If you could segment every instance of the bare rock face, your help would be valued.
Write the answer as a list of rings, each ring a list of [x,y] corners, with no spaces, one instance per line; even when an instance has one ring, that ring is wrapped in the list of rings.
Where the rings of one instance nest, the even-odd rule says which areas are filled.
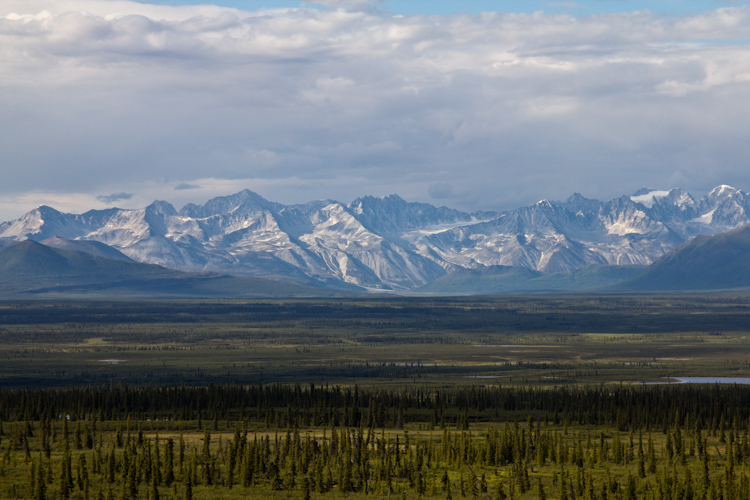
[[[408,202],[395,195],[379,198],[366,196],[345,204],[330,200],[287,206],[269,201],[248,190],[228,196],[215,198],[202,205],[190,204],[178,211],[168,203],[159,200],[142,209],[130,210],[118,209],[92,210],[83,214],[65,214],[44,205],[13,221],[0,224],[0,242],[27,240],[43,241],[55,237],[79,241],[99,242],[111,246],[132,260],[187,271],[217,271],[230,274],[255,276],[274,275],[305,276],[321,282],[343,282],[373,289],[413,289],[457,269],[473,269],[485,266],[518,266],[540,272],[569,272],[591,265],[648,265],[670,250],[698,235],[713,235],[749,224],[750,195],[728,186],[719,186],[698,201],[679,188],[666,191],[645,189],[604,203],[575,194],[563,202],[543,201],[505,213],[484,212],[471,214],[443,207]]]

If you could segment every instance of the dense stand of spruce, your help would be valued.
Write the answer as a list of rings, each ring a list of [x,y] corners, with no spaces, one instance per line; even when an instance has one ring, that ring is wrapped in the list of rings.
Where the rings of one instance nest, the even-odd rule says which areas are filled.
[[[0,391],[0,498],[47,500],[132,500],[240,498],[282,495],[307,499],[315,495],[480,497],[488,499],[629,500],[748,500],[750,492],[749,388],[692,386],[613,389],[596,388],[547,390],[474,388],[433,391],[415,389],[385,390],[273,386],[265,387],[218,386],[205,388],[103,387]]]
[[[676,413],[704,428],[716,429],[722,420],[730,427],[746,421],[750,415],[750,388],[743,386],[702,386],[698,385],[571,388],[506,388],[498,386],[437,389],[410,386],[400,389],[354,388],[279,385],[255,386],[233,385],[214,385],[206,387],[169,386],[165,387],[131,386],[121,384],[71,388],[7,389],[0,391],[0,420],[44,420],[66,414],[73,418],[104,421],[127,419],[165,419],[174,421],[206,419],[261,419],[270,425],[336,426],[397,427],[407,421],[428,423],[432,425],[454,424],[462,419],[475,421],[496,420],[499,414],[532,414],[577,425],[612,426],[622,431],[664,427],[670,424]]]

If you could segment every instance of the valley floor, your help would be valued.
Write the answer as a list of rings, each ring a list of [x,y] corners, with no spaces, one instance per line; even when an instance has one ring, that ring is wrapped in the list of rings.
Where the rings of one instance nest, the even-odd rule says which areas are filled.
[[[714,295],[550,296],[471,298],[392,298],[237,301],[77,301],[0,303],[0,382],[5,387],[60,386],[122,382],[133,383],[206,385],[212,383],[269,384],[277,383],[356,384],[387,387],[418,383],[426,387],[475,385],[544,386],[664,382],[666,377],[750,377],[750,294],[718,294]]]
[[[750,490],[750,386],[735,384],[662,384],[680,376],[750,378],[750,296],[741,294],[689,295],[550,296],[473,298],[384,298],[234,301],[80,301],[0,302],[0,499],[123,500],[269,498],[445,498],[597,500],[745,500]]]

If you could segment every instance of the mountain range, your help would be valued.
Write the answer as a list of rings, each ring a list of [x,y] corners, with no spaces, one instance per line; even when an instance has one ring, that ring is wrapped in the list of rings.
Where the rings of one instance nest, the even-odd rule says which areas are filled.
[[[750,223],[750,194],[722,185],[698,200],[681,189],[662,190],[646,189],[605,202],[575,194],[563,202],[545,200],[513,211],[468,213],[424,203],[408,202],[395,195],[380,197],[365,196],[346,204],[329,199],[291,206],[272,202],[249,190],[213,199],[202,205],[189,204],[178,211],[170,204],[159,200],[144,208],[91,210],[82,214],[66,214],[44,205],[13,221],[0,224],[0,247],[24,240],[41,241],[57,249],[107,253],[106,257],[158,265],[177,271],[260,277],[284,276],[319,285],[384,290],[415,290],[454,272],[501,273],[504,266],[560,276],[570,273],[586,275],[596,269],[596,276],[625,276],[618,271],[607,271],[607,266],[646,266],[699,235],[709,236],[730,231]]]

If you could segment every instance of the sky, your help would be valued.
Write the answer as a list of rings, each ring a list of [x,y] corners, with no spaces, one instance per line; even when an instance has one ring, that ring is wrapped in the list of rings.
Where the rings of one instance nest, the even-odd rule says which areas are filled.
[[[0,220],[11,220],[42,204],[73,213],[110,207],[140,208],[159,198],[179,207],[248,188],[273,201],[290,204],[326,198],[347,202],[359,196],[397,194],[406,199],[466,210],[509,210],[544,199],[563,200],[575,192],[605,201],[647,187],[662,189],[681,187],[699,197],[721,183],[750,191],[750,2],[593,0],[577,1],[321,0],[317,3],[276,0],[221,0],[214,4],[169,0],[138,2],[114,0],[2,0],[0,12]]]
[[[478,14],[484,12],[499,12],[532,13],[537,11],[570,13],[576,15],[585,15],[597,13],[630,12],[638,10],[649,10],[653,12],[671,15],[680,15],[701,13],[724,6],[736,5],[743,2],[708,0],[583,0],[579,1],[529,0],[389,0],[356,2],[333,0],[324,1],[319,4],[297,0],[222,0],[214,3],[216,5],[250,11],[263,9],[308,7],[309,8],[344,7],[374,10],[400,15],[426,14],[435,15],[447,15],[459,13],[470,14]],[[198,0],[142,0],[142,3],[177,6],[182,5],[198,5],[206,2]]]

